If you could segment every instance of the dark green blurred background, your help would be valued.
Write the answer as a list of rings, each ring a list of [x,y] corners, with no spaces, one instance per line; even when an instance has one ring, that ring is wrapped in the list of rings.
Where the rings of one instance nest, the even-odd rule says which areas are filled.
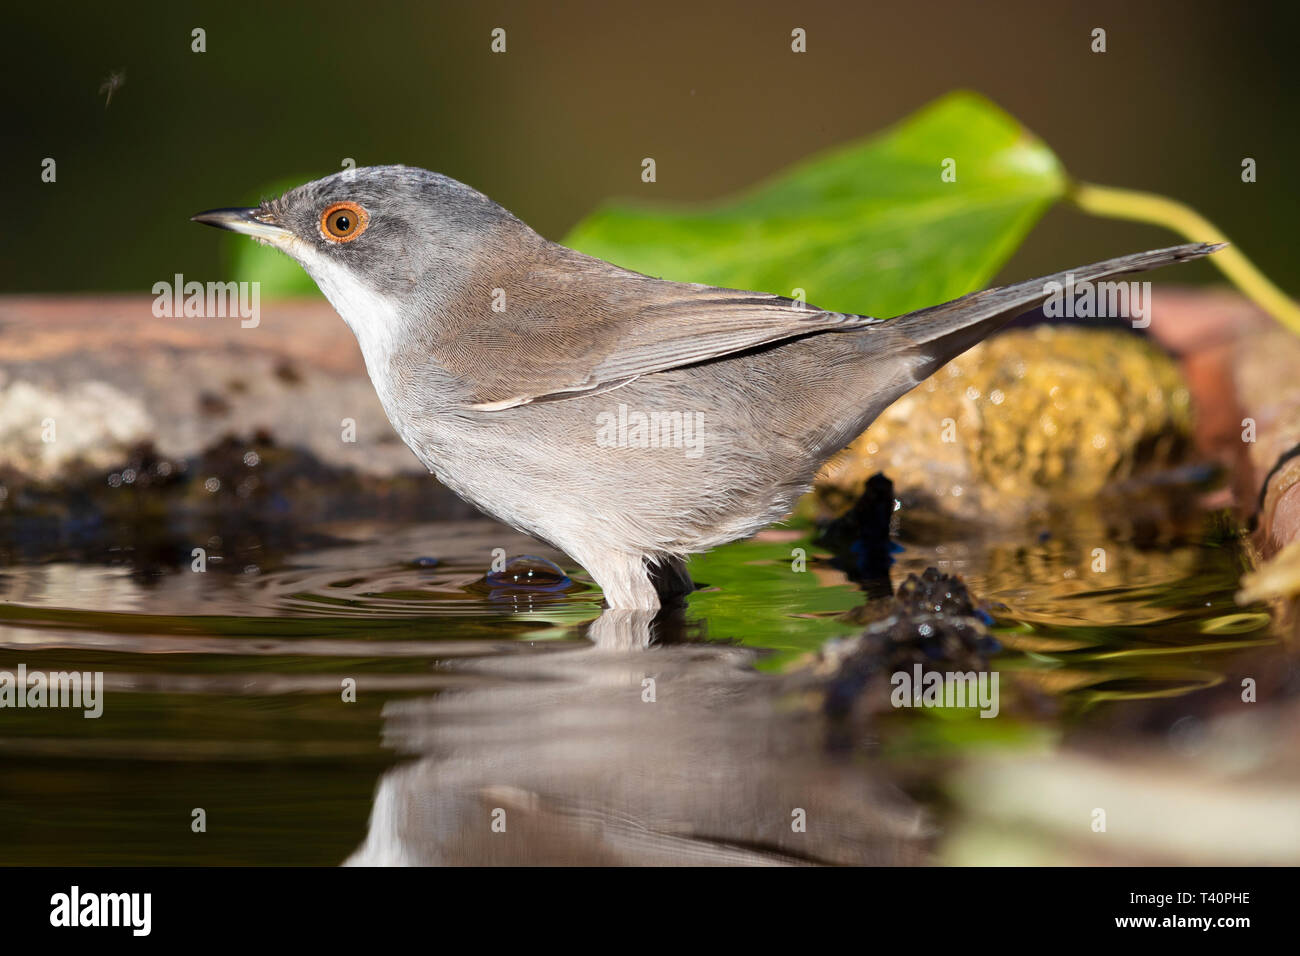
[[[1209,3],[711,3],[658,0],[652,3],[312,3],[237,5],[228,3],[28,4],[7,9],[3,170],[9,219],[0,260],[0,291],[131,290],[142,292],[176,272],[207,280],[226,275],[221,237],[186,220],[197,210],[256,202],[267,183],[330,174],[349,156],[361,165],[400,162],[442,171],[486,192],[544,234],[556,238],[609,197],[707,199],[734,192],[815,151],[876,131],[950,89],[970,88],[988,95],[1045,139],[1077,178],[1161,192],[1189,202],[1216,223],[1289,293],[1298,294],[1292,240],[1298,193],[1292,161],[1300,151],[1292,25],[1280,6]],[[1090,218],[1058,207],[1040,224],[1002,274],[1015,279],[1175,240],[1163,230]],[[106,109],[100,83],[120,69],[126,80]],[[1217,280],[1211,266],[1198,264],[1179,273],[1179,281]],[[1242,184],[1239,165],[1246,155],[1258,160],[1258,183]],[[657,159],[658,183],[640,183],[640,159]],[[508,53],[490,53],[490,30],[507,29]],[[807,29],[808,53],[790,53],[790,30]],[[1090,53],[1090,31],[1107,29],[1108,53]],[[57,159],[58,183],[41,183],[41,160]],[[207,30],[207,53],[192,54],[190,30]]]

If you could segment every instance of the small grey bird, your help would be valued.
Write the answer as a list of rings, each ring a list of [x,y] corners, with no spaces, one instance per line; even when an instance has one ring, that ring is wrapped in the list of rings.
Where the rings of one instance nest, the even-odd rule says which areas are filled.
[[[486,196],[445,176],[409,166],[383,166],[344,171],[299,187],[256,208],[212,210],[193,220],[248,235],[287,253],[306,270],[357,337],[372,383],[397,433],[440,481],[487,513],[564,551],[590,572],[611,608],[655,609],[664,597],[691,590],[685,558],[750,534],[786,516],[826,460],[860,434],[882,410],[954,357],[1049,296],[1048,282],[1066,283],[1067,272],[986,291],[887,320],[829,312],[780,296],[660,280],[618,267],[548,241]],[[1192,244],[1131,255],[1069,270],[1078,283],[1204,256],[1219,246]]]

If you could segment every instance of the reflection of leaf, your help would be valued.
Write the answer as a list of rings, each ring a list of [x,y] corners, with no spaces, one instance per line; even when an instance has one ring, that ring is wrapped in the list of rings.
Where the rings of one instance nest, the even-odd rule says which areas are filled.
[[[706,623],[708,639],[731,641],[775,652],[759,660],[759,669],[778,669],[821,646],[827,640],[857,632],[861,628],[843,619],[843,614],[862,603],[862,594],[835,571],[829,583],[821,572],[821,567],[810,554],[807,570],[799,574],[792,570],[793,548],[809,549],[807,538],[788,542],[749,540],[736,542],[693,557],[689,567],[692,577],[703,589],[690,597],[691,616]]]
[[[1025,234],[1065,188],[1065,174],[1052,151],[1004,112],[973,93],[956,93],[940,99],[890,131],[809,159],[739,198],[708,206],[670,208],[628,203],[606,206],[578,225],[565,241],[581,251],[654,276],[790,295],[795,287],[805,289],[807,300],[823,308],[889,316],[945,301],[982,287],[1019,244]],[[942,163],[955,160],[955,183],[941,179]]]

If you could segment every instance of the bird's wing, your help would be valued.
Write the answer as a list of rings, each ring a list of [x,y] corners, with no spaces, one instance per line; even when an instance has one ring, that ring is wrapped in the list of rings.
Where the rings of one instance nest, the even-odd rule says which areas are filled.
[[[565,250],[569,258],[496,274],[476,284],[477,292],[462,297],[456,323],[444,329],[434,345],[434,359],[468,387],[465,405],[492,412],[534,402],[558,400],[613,389],[643,375],[714,360],[727,355],[817,333],[860,329],[879,320],[857,315],[829,312],[779,296],[658,280]]]

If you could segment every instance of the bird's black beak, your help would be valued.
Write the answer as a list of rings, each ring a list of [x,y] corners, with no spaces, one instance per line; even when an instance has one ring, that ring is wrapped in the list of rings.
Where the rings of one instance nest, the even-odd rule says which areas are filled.
[[[270,214],[258,208],[227,208],[205,211],[191,217],[192,221],[248,235],[263,242],[278,244],[291,237],[291,233],[278,224]]]

